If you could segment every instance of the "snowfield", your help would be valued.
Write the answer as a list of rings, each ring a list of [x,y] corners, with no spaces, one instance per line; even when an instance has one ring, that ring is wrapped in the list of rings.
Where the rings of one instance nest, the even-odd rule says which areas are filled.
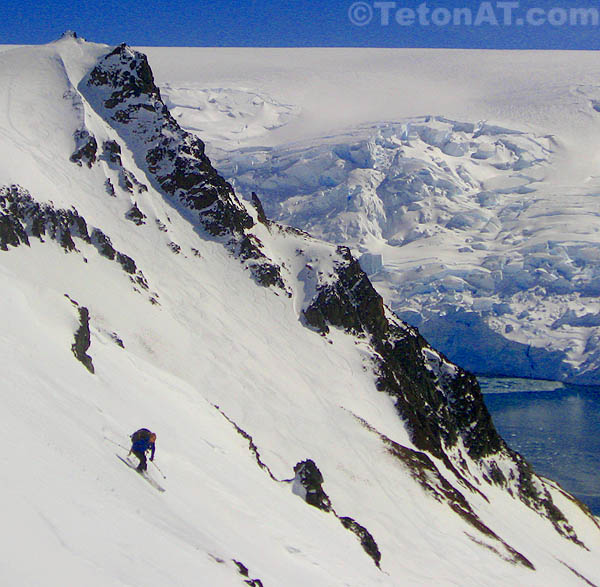
[[[188,50],[147,48],[158,78],[181,124],[205,137],[212,160],[245,198],[256,191],[270,216],[335,242],[351,246],[356,253],[382,254],[384,266],[372,279],[387,303],[453,360],[474,372],[596,384],[600,381],[599,237],[597,227],[600,154],[600,62],[592,52],[305,49],[192,49]],[[256,94],[264,106],[257,108]]]
[[[144,135],[127,134],[98,107],[100,91],[85,82],[97,62],[114,48],[67,36],[49,45],[0,52],[0,234],[13,238],[0,252],[0,371],[1,499],[5,509],[0,578],[3,585],[173,586],[204,585],[324,586],[407,585],[575,585],[599,583],[600,525],[552,481],[533,478],[535,488],[551,497],[566,519],[544,517],[484,476],[485,464],[466,459],[460,478],[443,460],[430,455],[420,484],[396,453],[418,454],[391,396],[376,390],[372,351],[365,339],[332,327],[323,337],[303,323],[302,314],[320,287],[332,280],[339,253],[335,246],[301,233],[255,222],[251,235],[263,243],[262,253],[285,269],[286,287],[260,287],[251,277],[251,267],[191,219],[191,212],[167,197],[155,177],[139,164]],[[466,308],[495,297],[494,291],[468,281],[479,270],[482,284],[495,269],[476,269],[490,254],[518,253],[516,274],[527,274],[525,260],[554,251],[526,249],[543,240],[544,222],[530,242],[515,228],[514,241],[502,246],[491,238],[504,228],[501,211],[514,196],[515,177],[529,187],[529,172],[549,173],[557,150],[551,139],[529,131],[516,134],[492,126],[455,128],[448,118],[360,127],[321,143],[309,135],[311,158],[292,186],[286,160],[297,161],[298,152],[275,139],[301,127],[307,135],[322,127],[310,110],[320,101],[323,116],[360,75],[356,52],[300,52],[289,86],[279,72],[290,64],[288,53],[244,52],[153,49],[148,58],[165,90],[165,100],[185,125],[220,135],[221,161],[250,167],[247,148],[273,140],[256,172],[271,159],[283,165],[271,190],[260,190],[270,208],[312,218],[318,236],[335,230],[358,249],[379,252],[402,271],[381,275],[376,283],[396,308],[407,294],[418,313],[436,289],[439,274],[451,286],[464,282]],[[402,147],[438,184],[433,203],[421,200],[432,234],[405,243],[418,213],[394,225],[392,245],[377,214],[354,209],[357,227],[342,214],[317,222],[302,186],[313,163],[329,173],[323,196],[337,201],[345,181],[365,203],[390,169],[403,164]],[[161,494],[116,458],[128,452],[128,435],[143,425],[157,432],[156,466],[148,473],[167,490]],[[596,267],[591,220],[577,239],[560,223],[564,264],[578,276]],[[308,459],[316,462],[335,513],[309,506],[294,467]],[[423,266],[428,242],[439,242],[439,270],[431,272],[431,292],[410,290],[427,281],[402,282],[402,275]],[[347,124],[387,101],[401,82],[392,72],[384,80],[380,102],[333,116],[330,124]],[[371,534],[381,555],[379,566],[338,518],[350,517]],[[433,377],[452,379],[459,371],[430,348],[422,358]],[[575,309],[553,333],[592,331],[598,326]],[[438,164],[439,139],[425,140],[431,129],[458,134],[454,146],[446,146],[448,170]],[[492,206],[471,201],[465,192],[484,180],[500,200]],[[221,118],[251,117],[237,147],[229,143],[237,128],[220,124]],[[457,160],[478,149],[484,163],[459,170]],[[462,275],[449,251],[458,244],[467,247]],[[351,149],[360,137],[375,148],[372,162],[364,160],[370,149]],[[447,496],[464,492],[466,506],[449,508]],[[316,97],[313,90],[340,85],[338,94]],[[341,143],[348,149],[337,168],[333,153]],[[460,442],[449,450],[453,464],[464,454]],[[326,74],[338,67],[340,56],[348,69],[328,80]],[[455,228],[439,227],[442,211],[454,220]],[[422,107],[433,112],[436,98],[424,94]],[[572,199],[574,208],[587,205],[587,191]],[[389,168],[376,169],[379,155],[390,156]],[[257,222],[258,210],[244,202],[243,210]],[[431,53],[422,53],[422,68],[432,69]],[[457,108],[468,89],[447,99]],[[34,220],[43,216],[48,228],[42,235]],[[316,88],[310,85],[316,70],[325,72]],[[513,463],[505,459],[503,474],[514,474]],[[386,52],[384,62],[406,63]],[[443,489],[434,494],[423,489],[426,483]],[[515,148],[500,149],[498,136]],[[89,327],[90,347],[80,342]],[[363,100],[375,89],[363,87]],[[559,269],[554,259],[542,266]],[[580,303],[582,292],[568,293]],[[368,55],[361,67],[372,69]],[[172,68],[173,55],[184,57]],[[414,64],[408,78],[421,70]]]

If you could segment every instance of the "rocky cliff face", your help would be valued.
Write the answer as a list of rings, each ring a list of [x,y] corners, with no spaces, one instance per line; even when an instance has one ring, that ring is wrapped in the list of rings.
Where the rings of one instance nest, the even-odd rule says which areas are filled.
[[[408,422],[416,446],[444,460],[444,447],[456,446],[459,437],[471,458],[478,459],[498,451],[503,445],[491,422],[475,377],[452,364],[430,347],[417,330],[402,322],[384,307],[383,301],[347,248],[340,247],[341,262],[336,264],[337,279],[333,284],[320,287],[316,296],[304,313],[307,322],[325,334],[331,325],[342,328],[356,335],[369,337],[377,358],[377,388],[393,395],[400,415]]]
[[[383,301],[356,260],[347,248],[339,247],[343,261],[336,266],[338,279],[334,284],[322,287],[304,314],[309,324],[326,333],[329,324],[343,328],[358,335],[368,336],[378,357],[378,389],[394,395],[399,413],[408,421],[416,446],[444,459],[444,447],[454,446],[460,437],[471,459],[478,459],[498,451],[503,443],[494,428],[486,408],[475,377],[452,364],[444,357],[431,348],[418,331],[400,320],[384,307]]]
[[[387,309],[357,261],[346,247],[338,247],[339,260],[335,265],[336,279],[318,286],[315,296],[304,312],[306,322],[325,335],[331,326],[342,328],[353,335],[366,338],[371,343],[378,389],[393,396],[398,414],[407,423],[414,445],[438,459],[454,474],[457,481],[475,492],[481,480],[504,488],[528,506],[549,519],[559,533],[579,544],[580,540],[562,512],[555,506],[547,489],[522,457],[510,449],[496,431],[475,377],[452,363],[429,345],[416,329],[403,322]],[[415,460],[410,456],[412,464],[426,460],[427,467],[439,475],[437,466],[423,454]],[[390,449],[395,456],[405,460],[406,452]],[[461,491],[454,489],[461,500],[465,499]]]
[[[204,143],[196,136],[181,129],[164,103],[145,55],[122,44],[102,58],[80,85],[80,90],[103,118],[116,129],[136,158],[136,163],[149,174],[156,186],[162,191],[209,236],[220,239],[246,264],[256,281],[262,285],[284,288],[279,266],[269,262],[261,250],[261,244],[244,233],[254,225],[254,220],[237,197],[233,189],[214,168],[205,153]],[[118,157],[120,146],[112,144],[112,150],[113,158]],[[81,147],[73,154],[80,158]]]
[[[234,193],[232,187],[216,172],[205,154],[204,143],[197,137],[181,129],[170,113],[162,100],[159,88],[155,84],[146,56],[122,44],[105,56],[82,82],[80,90],[87,96],[94,107],[119,131],[135,154],[141,167],[147,169],[160,188],[189,210],[193,210],[206,230],[214,236],[237,234],[253,225],[253,221]]]
[[[81,253],[77,246],[75,239],[87,244],[93,245],[99,254],[119,264],[125,273],[128,274],[133,284],[147,290],[148,284],[142,272],[131,257],[116,250],[112,245],[111,239],[99,228],[89,228],[88,224],[75,208],[68,210],[55,208],[51,203],[38,203],[28,191],[18,185],[0,187],[0,250],[8,252],[9,247],[16,247],[20,245],[30,246],[30,238],[37,238],[40,242],[55,241],[67,252]]]

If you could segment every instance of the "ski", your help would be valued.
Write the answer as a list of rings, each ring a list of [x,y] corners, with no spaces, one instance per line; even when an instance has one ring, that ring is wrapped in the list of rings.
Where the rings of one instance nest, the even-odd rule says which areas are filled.
[[[163,487],[148,475],[147,472],[143,472],[137,471],[137,466],[131,461],[127,458],[125,458],[118,454],[116,454],[117,458],[127,465],[130,468],[134,470],[153,487],[160,492],[166,492],[165,488]]]

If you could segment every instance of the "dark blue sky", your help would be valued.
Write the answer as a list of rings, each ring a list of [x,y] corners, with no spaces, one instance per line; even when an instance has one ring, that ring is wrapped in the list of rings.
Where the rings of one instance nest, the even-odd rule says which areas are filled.
[[[600,2],[596,0],[475,0],[410,0],[390,1],[318,0],[310,1],[258,0],[216,1],[196,0],[58,0],[54,1],[2,0],[0,4],[0,44],[32,44],[49,42],[69,28],[91,41],[116,44],[124,41],[131,45],[180,46],[271,46],[446,47],[481,48],[597,49],[600,45]]]

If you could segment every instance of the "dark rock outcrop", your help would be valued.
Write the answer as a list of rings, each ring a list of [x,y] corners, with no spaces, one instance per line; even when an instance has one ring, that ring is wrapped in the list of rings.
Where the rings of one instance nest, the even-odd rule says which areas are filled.
[[[258,221],[268,227],[271,224],[266,215],[261,201],[255,192],[252,192],[251,196],[251,200],[252,204],[256,210],[257,214]]]
[[[369,531],[351,517],[338,515],[333,507],[329,497],[322,488],[323,480],[323,475],[313,460],[308,459],[297,464],[294,468],[295,477],[292,481],[295,493],[299,495],[310,505],[327,513],[333,513],[345,528],[355,534],[359,539],[364,550],[373,560],[376,566],[380,568],[381,555],[377,543]]]
[[[119,185],[123,190],[133,194],[135,189],[138,193],[143,193],[148,190],[147,186],[143,183],[139,181],[133,173],[125,168],[122,161],[121,153],[122,153],[121,147],[116,141],[110,140],[104,142],[102,146],[102,153],[99,158],[106,162],[110,168],[118,173],[118,177]],[[114,195],[114,186],[112,190],[112,195]],[[113,183],[107,178],[107,182]]]
[[[97,142],[94,136],[90,134],[88,130],[84,129],[77,130],[74,136],[76,144],[76,149],[69,159],[80,166],[85,163],[90,169],[96,160],[97,151],[98,147]]]
[[[87,350],[89,349],[91,342],[89,323],[89,310],[85,307],[81,306],[78,308],[80,325],[74,336],[75,340],[71,347],[73,353],[77,360],[81,362],[86,367],[90,373],[94,374],[95,370],[93,364],[91,356],[87,354]]]
[[[103,148],[102,154],[100,158],[103,160],[113,164],[118,167],[122,167],[121,151],[121,146],[117,142],[112,140],[109,140],[104,142],[102,146]]]
[[[267,258],[246,231],[254,226],[254,221],[229,184],[214,168],[205,153],[204,143],[196,136],[183,130],[172,116],[164,103],[145,55],[122,44],[99,60],[97,65],[81,83],[80,89],[100,115],[119,131],[133,153],[140,168],[146,170],[158,189],[167,195],[172,203],[204,229],[209,236],[221,239],[231,251],[245,261],[254,279],[262,286],[286,289],[279,265]],[[104,147],[104,156],[116,164],[120,164],[120,148],[109,141]],[[121,175],[126,189],[132,191],[134,179],[124,171]],[[259,211],[259,218],[267,224],[264,212]]]
[[[378,435],[389,453],[398,460],[416,482],[422,487],[425,492],[441,503],[446,503],[454,513],[458,515],[480,533],[482,537],[490,539],[498,545],[492,548],[501,557],[535,571],[535,568],[531,562],[504,541],[481,521],[463,494],[450,483],[440,472],[430,457],[426,454],[398,444],[376,430],[361,418],[357,418],[365,428]],[[465,487],[472,491],[479,491],[467,483]],[[480,491],[481,496],[487,499]]]
[[[99,229],[95,228],[92,232],[90,241],[98,250],[100,254],[110,260],[113,260],[120,264],[123,270],[130,275],[135,277],[135,281],[144,289],[148,289],[148,285],[146,280],[141,271],[139,271],[135,262],[131,257],[114,249],[110,238]]]
[[[304,494],[303,498],[309,504],[326,512],[331,512],[331,502],[329,498],[322,488],[323,476],[313,460],[308,459],[297,464],[294,468],[295,477],[294,482],[296,486],[302,487]]]
[[[252,587],[263,587],[263,582],[259,579],[251,579],[249,573],[249,569],[244,564],[237,560],[233,559],[233,563],[234,562],[238,568],[238,572],[244,577],[247,577],[243,582]]]
[[[476,458],[488,455],[500,449],[503,445],[487,411],[475,377],[448,363],[430,347],[417,331],[385,311],[383,301],[356,260],[346,247],[338,247],[340,260],[336,265],[336,281],[319,288],[316,296],[304,312],[305,322],[323,333],[327,333],[331,325],[369,338],[377,357],[377,388],[394,396],[398,412],[408,424],[415,444],[439,458],[445,458],[444,446],[455,446],[459,435],[463,439],[470,456]],[[438,370],[427,362],[427,353],[439,359]],[[440,372],[445,366],[447,373]]]
[[[147,186],[138,180],[133,173],[123,168],[119,171],[119,182],[121,187],[126,191],[133,194],[135,190],[138,194],[146,192],[148,190]]]
[[[131,221],[138,226],[145,224],[146,215],[142,213],[135,202],[130,209],[125,215],[126,218]]]
[[[248,266],[255,281],[260,285],[264,287],[269,287],[274,286],[286,291],[289,297],[292,294],[287,289],[285,283],[281,275],[281,268],[265,255],[261,250],[263,247],[262,242],[255,236],[251,234],[243,234],[240,238],[234,252],[243,261],[249,261]]]
[[[29,237],[34,237],[43,242],[45,238],[58,242],[66,252],[79,252],[73,238],[81,239],[84,243],[94,245],[101,255],[118,263],[129,276],[133,282],[144,289],[148,289],[148,284],[142,272],[131,257],[116,250],[112,245],[110,238],[97,228],[93,228],[90,235],[87,222],[74,208],[69,210],[57,209],[50,203],[39,203],[34,200],[28,191],[18,186],[0,187],[0,250],[7,251],[9,246],[30,245]]]
[[[259,467],[267,473],[273,481],[280,483],[291,483],[293,492],[301,497],[308,504],[327,513],[332,513],[342,524],[348,530],[354,533],[359,539],[364,550],[373,560],[377,567],[380,567],[381,554],[375,540],[366,528],[350,517],[342,517],[337,514],[332,505],[329,497],[322,488],[323,476],[314,461],[310,459],[297,463],[294,468],[295,476],[291,479],[277,479],[262,459],[258,449],[252,437],[229,417],[219,406],[213,405],[221,414],[248,443],[249,449],[253,455]]]
[[[368,530],[350,517],[339,517],[340,521],[344,527],[354,533],[359,539],[364,550],[373,560],[378,567],[380,566],[381,554],[378,545]]]
[[[46,238],[59,242],[66,252],[77,250],[72,237],[77,237],[89,243],[90,239],[86,222],[75,209],[68,210],[56,209],[50,204],[41,204],[35,201],[27,191],[20,187],[14,185],[0,188],[0,250],[8,250],[8,244],[14,247],[24,244],[29,246],[29,237],[35,237],[42,241]]]
[[[249,450],[251,451],[258,465],[262,470],[266,471],[272,480],[279,482],[280,480],[275,477],[268,466],[262,461],[259,451],[252,437],[229,417],[219,406],[213,405],[229,423],[235,428],[236,432],[244,438],[248,443]]]
[[[112,197],[116,197],[116,194],[114,186],[110,178],[106,178],[105,183],[105,188],[108,195]]]
[[[194,135],[181,129],[164,104],[146,57],[123,43],[101,59],[83,82],[80,88],[95,108],[117,128],[123,130],[141,168],[146,168],[163,191],[186,208],[195,212],[197,217],[208,232],[215,236],[229,235],[242,232],[253,225],[252,219],[236,196],[231,186],[216,171],[205,154],[204,143]]]

